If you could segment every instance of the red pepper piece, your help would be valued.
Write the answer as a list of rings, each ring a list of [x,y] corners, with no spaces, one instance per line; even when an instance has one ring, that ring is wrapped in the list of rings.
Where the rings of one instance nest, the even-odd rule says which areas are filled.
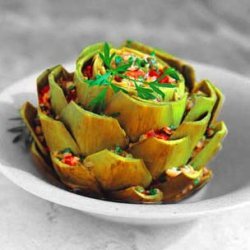
[[[93,76],[93,66],[91,65],[87,65],[83,70],[83,75],[87,77],[88,77],[88,79],[92,78]]]

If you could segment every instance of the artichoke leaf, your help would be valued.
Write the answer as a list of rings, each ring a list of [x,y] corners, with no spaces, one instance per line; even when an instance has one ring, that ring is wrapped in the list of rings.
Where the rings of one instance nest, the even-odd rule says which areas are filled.
[[[148,204],[161,203],[163,197],[163,193],[158,189],[154,188],[149,190],[149,192],[146,191],[143,187],[139,186],[135,186],[131,187],[121,190],[110,192],[109,195],[112,200],[115,200],[130,203],[146,203]],[[150,191],[152,190],[153,191],[151,195],[150,192]]]
[[[205,185],[207,184],[212,177],[212,171],[205,168],[202,172],[200,178],[194,179],[189,177],[183,173],[180,174],[175,177],[170,177],[166,174],[166,180],[165,182],[154,185],[152,186],[159,189],[163,192],[163,200],[161,201],[168,203],[175,203],[189,196],[199,190]]]
[[[22,118],[22,119],[29,131],[32,137],[40,151],[44,156],[48,156],[48,154],[44,146],[38,138],[37,134],[35,133],[34,126],[34,121],[37,116],[37,110],[31,103],[27,102],[25,102],[21,108],[20,110],[20,114]]]
[[[50,165],[50,162],[47,162],[43,155],[42,155],[37,147],[36,143],[33,140],[30,150],[32,158],[36,165],[39,171],[47,178],[49,182],[59,187],[63,187],[62,183],[58,180],[58,177]]]
[[[68,165],[62,162],[57,158],[57,153],[52,151],[51,156],[53,166],[59,177],[64,184],[71,189],[76,191],[80,191],[85,194],[88,195],[93,195],[100,196],[101,192],[98,183],[92,170],[92,169],[87,167],[83,164],[79,162],[77,165],[73,166]]]
[[[177,69],[184,77],[187,85],[191,92],[195,85],[195,72],[192,66],[188,64],[184,61],[172,55],[165,52],[165,51],[151,47],[140,42],[128,40],[123,43],[121,47],[126,47],[130,48],[149,54],[153,52],[154,52],[157,57],[161,59],[165,62],[170,66]]]
[[[47,69],[41,73],[38,77],[36,82],[37,84],[37,92],[39,97],[39,93],[41,89],[45,86],[49,84],[49,80],[48,79],[49,75],[54,69],[58,67],[58,65]]]
[[[63,90],[57,82],[60,77],[72,78],[73,80],[73,75],[69,73],[60,65],[58,65],[53,69],[49,75],[50,95],[51,100],[51,104],[52,108],[56,115],[60,115],[60,114],[62,110],[67,104],[68,103]]]
[[[212,111],[211,122],[210,120],[211,125],[215,124],[217,121],[217,119],[221,111],[225,98],[223,94],[222,93],[219,88],[218,88],[213,85],[212,86],[216,94],[217,98],[217,100]]]
[[[215,127],[215,132],[212,138],[206,140],[208,140],[208,141],[204,148],[191,160],[189,164],[193,166],[195,169],[199,169],[202,167],[207,165],[207,164],[212,158],[221,148],[221,141],[223,140],[227,133],[227,128],[224,122],[219,122]]]
[[[120,156],[106,149],[90,155],[85,158],[84,163],[87,166],[92,167],[96,177],[102,188],[106,191],[111,191],[118,190],[130,187],[139,185],[145,188],[148,187],[152,180],[151,174],[150,173],[141,159],[128,158]]]
[[[203,114],[198,120],[194,121],[184,121],[172,134],[170,138],[170,140],[179,139],[184,137],[188,137],[189,141],[189,146],[188,153],[191,157],[191,154],[193,150],[197,144],[204,134],[207,128],[211,115],[210,113],[205,113],[207,114]]]
[[[64,123],[69,128],[78,144],[83,155],[88,155],[96,152],[103,149],[107,148],[111,148],[115,146],[125,147],[127,143],[126,135],[124,131],[120,126],[117,120],[111,117],[104,116],[95,114],[84,109],[77,105],[75,102],[71,101],[64,109],[61,114],[61,118]]]
[[[117,119],[128,135],[132,142],[138,141],[139,136],[143,134],[152,129],[159,129],[165,126],[172,126],[176,127],[180,124],[183,114],[185,110],[187,96],[186,95],[180,100],[175,102],[171,102],[155,103],[147,101],[132,97],[120,91],[114,95],[109,104],[106,108],[105,113],[111,115],[114,113],[119,113]]]
[[[79,148],[69,132],[61,121],[57,120],[54,119],[44,114],[40,111],[38,111],[38,114],[40,119],[43,132],[45,139],[50,150],[51,151],[58,151],[62,150],[66,148],[70,148],[74,153],[79,153]]]
[[[143,159],[153,178],[153,179],[157,179],[167,168],[170,168],[184,165],[188,160],[190,156],[188,153],[189,151],[189,141],[187,137],[175,140],[167,140],[167,141],[153,137],[149,138],[134,144],[130,149],[130,151],[135,157]]]
[[[200,116],[206,112],[210,112],[212,111],[217,99],[217,97],[215,92],[209,81],[205,80],[201,82],[195,87],[193,95],[194,101],[193,99],[194,105],[191,109],[187,114],[184,120],[185,121],[193,121],[199,118]],[[198,90],[205,94],[205,96],[197,94]]]

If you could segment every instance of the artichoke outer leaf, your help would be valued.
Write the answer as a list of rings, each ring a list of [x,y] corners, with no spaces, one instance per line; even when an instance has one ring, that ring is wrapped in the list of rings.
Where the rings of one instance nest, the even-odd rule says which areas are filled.
[[[212,86],[216,94],[217,98],[217,100],[212,111],[212,115],[210,123],[213,125],[214,124],[217,122],[217,119],[221,111],[223,104],[225,100],[225,98],[223,94],[222,93],[219,88],[218,88],[213,85]]]
[[[163,200],[161,201],[168,203],[175,203],[180,201],[188,197],[192,194],[199,190],[205,185],[207,184],[212,177],[212,171],[207,169],[204,169],[202,175],[199,180],[199,184],[195,184],[195,180],[191,178],[190,178],[182,173],[175,177],[168,177],[167,175],[167,178],[165,182],[154,185],[152,186],[159,189],[163,192]]]
[[[175,140],[169,140],[165,141],[157,138],[151,137],[140,142],[136,143],[130,148],[130,152],[136,157],[142,159],[152,175],[153,179],[157,179],[166,169],[178,166],[184,165],[188,160],[190,156],[189,153],[189,141],[187,137]]]
[[[148,101],[132,97],[120,91],[114,95],[109,104],[106,108],[105,113],[109,115],[119,112],[117,119],[126,132],[132,142],[138,141],[139,136],[147,132],[152,129],[159,129],[165,126],[173,126],[177,127],[180,123],[185,109],[187,96],[185,95],[181,100],[177,101],[169,102],[165,102],[158,104]]]
[[[118,155],[106,149],[94,154],[90,155],[85,158],[84,163],[87,166],[92,167],[94,172],[97,179],[104,191],[113,191],[139,185],[145,188],[149,186],[152,180],[152,176],[141,159],[127,158]]]
[[[189,146],[188,153],[191,157],[191,154],[193,150],[197,144],[204,134],[207,128],[211,115],[210,113],[205,113],[205,114],[201,116],[202,117],[195,121],[184,121],[172,134],[170,138],[170,140],[179,139],[184,137],[188,137],[189,139]]]
[[[65,75],[70,75],[60,64],[53,69],[49,75],[50,95],[51,105],[54,112],[59,116],[63,108],[67,105],[67,101],[64,93],[63,90],[57,82],[57,80],[60,76]]]
[[[58,177],[54,171],[54,170],[49,164],[44,157],[40,152],[35,142],[32,142],[30,149],[31,154],[32,158],[36,165],[39,171],[47,178],[49,182],[59,187],[63,187],[62,183],[58,180]]]
[[[212,111],[217,99],[216,93],[215,92],[209,81],[205,80],[204,80],[198,84],[195,88],[194,91],[199,91],[199,90],[206,94],[208,96],[201,96],[194,94],[196,93],[193,94],[194,98],[194,105],[188,113],[185,118],[184,121],[193,121],[199,118],[199,116],[200,116],[206,112],[210,112]]]
[[[141,190],[145,191],[145,189],[143,187],[139,186],[135,186],[131,187],[121,190],[110,192],[109,195],[112,200],[115,200],[130,203],[147,203],[152,204],[157,203],[161,203],[161,202],[163,198],[163,193],[158,189],[156,189],[156,193],[152,195],[141,192],[139,191]]]
[[[165,62],[170,66],[175,68],[184,76],[186,84],[191,92],[195,85],[195,72],[192,66],[188,64],[184,61],[160,49],[151,47],[140,42],[136,41],[127,40],[120,46],[122,47],[126,47],[130,48],[149,54],[153,51],[157,57],[161,59]]]
[[[72,100],[61,113],[61,118],[64,123],[69,128],[78,144],[83,155],[88,155],[96,152],[103,149],[107,148],[111,148],[115,146],[125,147],[127,143],[126,135],[124,131],[120,126],[117,120],[111,117],[104,116],[98,115],[83,109],[74,102]]]
[[[70,166],[62,162],[56,157],[56,153],[51,153],[51,157],[53,165],[54,168],[58,175],[60,179],[65,185],[71,189],[76,191],[80,191],[87,195],[93,195],[97,196],[101,195],[101,191],[100,190],[99,185],[91,168],[86,167],[83,163],[79,163],[75,166]]]
[[[215,131],[216,131],[212,138],[208,139],[208,142],[204,148],[190,161],[190,166],[191,164],[194,168],[195,169],[199,169],[202,167],[207,165],[207,164],[213,157],[221,148],[221,142],[227,134],[227,128],[224,122],[219,122],[215,127]]]
[[[39,95],[40,89],[44,87],[44,86],[49,84],[49,80],[48,79],[49,75],[54,69],[58,67],[58,65],[56,66],[52,66],[54,67],[49,68],[44,71],[38,76],[36,81],[37,85],[37,91],[39,97]]]
[[[45,139],[49,148],[52,152],[56,151],[60,151],[66,148],[70,148],[74,153],[79,153],[79,148],[69,132],[61,121],[57,120],[54,119],[44,114],[40,111],[38,111],[39,116],[41,123],[42,128]]]
[[[42,144],[39,140],[34,130],[34,121],[37,115],[37,110],[31,103],[27,102],[25,102],[21,108],[20,110],[20,114],[22,118],[23,121],[31,134],[32,137],[40,151],[44,156],[48,156],[48,154],[46,150]]]

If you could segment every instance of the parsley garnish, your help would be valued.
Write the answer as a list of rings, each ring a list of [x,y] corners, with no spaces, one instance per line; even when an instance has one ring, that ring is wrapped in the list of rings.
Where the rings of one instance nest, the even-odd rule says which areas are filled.
[[[110,68],[111,67],[110,64],[115,55],[115,53],[112,53],[110,56],[110,48],[108,43],[106,41],[104,45],[103,53],[99,53],[100,58],[102,59],[107,68]]]
[[[99,113],[101,113],[105,108],[105,100],[108,88],[109,87],[105,87],[96,97],[91,100],[88,106],[92,108],[94,112]]]
[[[169,67],[169,68],[166,69],[163,74],[159,79],[160,80],[161,80],[166,76],[168,75],[178,81],[179,80],[179,76],[177,72],[174,68]]]

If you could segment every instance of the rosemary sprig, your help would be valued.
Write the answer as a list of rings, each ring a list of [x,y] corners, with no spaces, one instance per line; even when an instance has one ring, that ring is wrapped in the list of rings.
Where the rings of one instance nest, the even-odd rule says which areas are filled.
[[[19,141],[23,141],[25,145],[25,147],[29,147],[32,142],[32,137],[30,133],[23,122],[21,117],[20,116],[18,117],[13,117],[8,119],[11,121],[19,121],[21,125],[13,127],[9,129],[6,130],[11,133],[16,134],[12,141],[14,143],[18,143]]]

